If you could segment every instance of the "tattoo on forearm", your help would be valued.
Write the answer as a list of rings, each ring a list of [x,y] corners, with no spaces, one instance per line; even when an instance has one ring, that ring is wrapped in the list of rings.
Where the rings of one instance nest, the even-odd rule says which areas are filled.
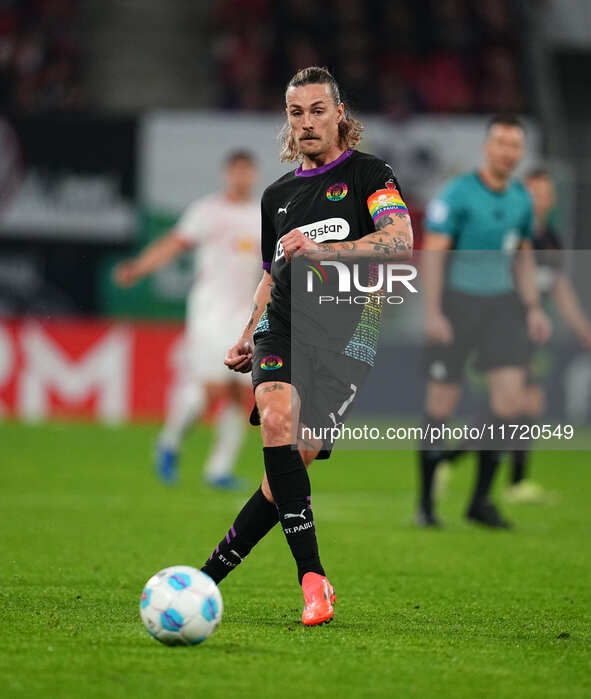
[[[404,220],[410,223],[410,219],[407,213],[400,212],[393,212],[392,215],[386,215],[379,218],[376,224],[377,230],[383,230],[386,226],[394,224],[395,222],[392,217],[402,220]]]
[[[347,241],[335,244],[325,243],[319,244],[317,250],[314,254],[314,258],[330,257],[335,260],[369,256],[374,259],[389,259],[407,257],[412,250],[412,229],[409,216],[405,213],[397,212],[392,215],[396,221],[389,215],[381,217],[377,223],[378,230],[355,242]],[[407,224],[402,228],[395,228],[399,220],[403,220]],[[387,231],[388,226],[394,227]]]
[[[258,310],[258,306],[255,301],[253,305],[253,310],[252,308],[251,316],[247,325],[247,330],[250,330],[254,324],[254,316],[257,310]]]
[[[379,221],[384,223],[376,233],[365,236],[367,240],[372,242],[374,246],[374,252],[379,257],[398,257],[408,255],[412,250],[412,229],[408,220],[408,227],[402,231],[396,229],[389,231],[382,230],[387,226],[395,223],[389,216],[384,216]],[[408,219],[406,214],[401,214],[401,217]]]
[[[393,219],[388,215],[386,215],[377,220],[376,229],[379,230],[383,229],[385,226],[390,225],[394,223]]]
[[[335,252],[335,247],[331,245],[327,244],[323,243],[325,244],[319,244],[317,249],[321,252],[326,253],[331,253]]]
[[[267,384],[261,389],[261,393],[266,393],[276,391],[282,391],[284,390],[284,386],[282,384],[278,383],[274,383],[272,384]]]

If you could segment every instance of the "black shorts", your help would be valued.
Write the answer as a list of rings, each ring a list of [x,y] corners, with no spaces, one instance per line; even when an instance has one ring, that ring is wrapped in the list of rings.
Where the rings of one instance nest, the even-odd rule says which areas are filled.
[[[287,336],[272,331],[255,338],[252,375],[253,388],[264,382],[285,382],[293,385],[297,390],[301,400],[300,423],[314,430],[322,430],[324,435],[325,428],[338,427],[344,422],[370,370],[370,366],[339,353],[311,346],[295,343]],[[328,459],[334,443],[327,435],[317,459]],[[259,424],[258,413],[255,407],[251,416],[251,424]],[[292,349],[297,356],[294,363],[292,359]]]
[[[447,290],[444,294],[442,309],[452,326],[454,334],[453,342],[449,345],[431,343],[427,350],[427,375],[430,380],[454,383],[461,381],[467,359],[474,351],[476,355],[476,368],[482,371],[503,367],[526,367],[530,353],[530,346],[528,338],[524,306],[516,294],[510,293],[491,296],[482,296]]]

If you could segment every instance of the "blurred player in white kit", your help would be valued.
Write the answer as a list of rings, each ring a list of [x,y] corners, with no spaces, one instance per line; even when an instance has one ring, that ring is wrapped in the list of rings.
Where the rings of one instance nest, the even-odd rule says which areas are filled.
[[[240,488],[240,480],[233,475],[233,466],[244,437],[245,427],[244,403],[252,390],[250,379],[247,375],[229,371],[223,362],[228,348],[233,345],[250,310],[251,300],[260,276],[260,208],[253,195],[258,173],[256,161],[251,152],[240,150],[229,154],[224,163],[224,185],[222,191],[201,198],[190,204],[173,229],[141,251],[136,257],[117,266],[114,275],[116,283],[127,288],[171,261],[189,248],[195,248],[195,281],[188,297],[185,334],[186,364],[186,379],[172,401],[164,427],[159,437],[156,460],[156,472],[164,482],[172,484],[178,480],[178,456],[182,439],[186,431],[208,406],[220,402],[225,406],[216,419],[216,440],[204,469],[205,480],[212,486],[229,489]]]

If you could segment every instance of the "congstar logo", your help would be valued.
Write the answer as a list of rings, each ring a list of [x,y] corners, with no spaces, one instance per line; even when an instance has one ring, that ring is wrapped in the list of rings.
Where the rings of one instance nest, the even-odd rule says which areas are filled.
[[[349,222],[342,218],[331,218],[301,226],[297,226],[298,230],[315,242],[320,243],[328,241],[334,241],[343,240],[348,237],[350,230]],[[278,260],[285,255],[281,241],[278,241],[274,260]]]
[[[418,293],[418,289],[410,282],[417,277],[417,270],[413,265],[394,263],[380,263],[371,265],[371,283],[363,284],[360,280],[360,265],[356,263],[350,265],[337,261],[322,261],[315,264],[308,264],[306,275],[306,292],[313,293],[315,287],[322,287],[330,281],[326,270],[335,269],[337,274],[337,286],[332,295],[319,295],[318,304],[329,303],[364,305],[370,303],[396,305],[404,303],[404,297],[399,295],[392,295],[396,285],[401,284],[409,293]],[[362,293],[353,295],[352,291]]]

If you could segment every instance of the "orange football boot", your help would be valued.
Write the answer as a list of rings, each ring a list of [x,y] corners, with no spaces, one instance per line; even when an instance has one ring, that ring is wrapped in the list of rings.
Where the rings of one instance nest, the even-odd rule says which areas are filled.
[[[333,606],[336,602],[336,597],[332,586],[326,577],[313,572],[307,572],[302,579],[302,587],[305,605],[302,615],[302,623],[307,626],[312,626],[331,622],[334,615],[334,611]]]

